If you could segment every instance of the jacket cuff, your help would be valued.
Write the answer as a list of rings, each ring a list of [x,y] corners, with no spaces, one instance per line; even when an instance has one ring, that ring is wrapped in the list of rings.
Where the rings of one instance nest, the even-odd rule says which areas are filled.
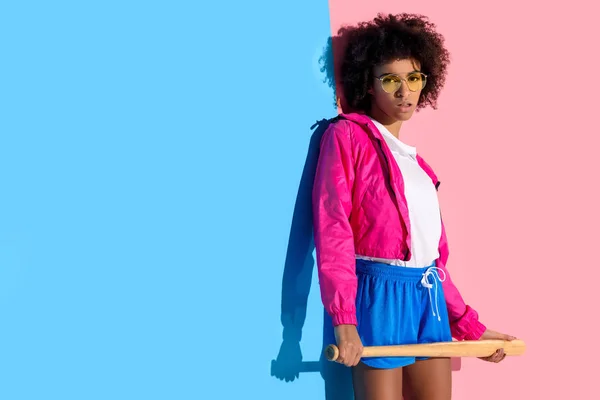
[[[356,313],[354,312],[339,312],[331,315],[332,319],[333,327],[344,324],[345,325],[357,325],[357,320]]]
[[[469,331],[465,334],[464,340],[479,340],[483,334],[486,330],[487,329],[485,325],[484,325],[478,321],[474,321],[474,322],[471,326]]]
[[[465,312],[461,318],[453,323],[451,327],[452,332],[452,336],[458,340],[479,340],[487,328],[478,319],[478,314],[474,309],[467,305]]]

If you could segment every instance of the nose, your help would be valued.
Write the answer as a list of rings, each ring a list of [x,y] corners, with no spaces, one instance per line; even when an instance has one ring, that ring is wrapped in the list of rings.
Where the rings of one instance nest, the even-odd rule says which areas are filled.
[[[408,86],[408,82],[404,79],[403,80],[402,78],[400,87],[396,92],[396,97],[403,98],[405,98],[409,96],[410,94],[410,90]]]

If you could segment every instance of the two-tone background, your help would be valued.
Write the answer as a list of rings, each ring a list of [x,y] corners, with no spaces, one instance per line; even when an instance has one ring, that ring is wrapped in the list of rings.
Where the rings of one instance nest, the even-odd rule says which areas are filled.
[[[430,162],[441,179],[440,195],[451,247],[449,267],[466,300],[477,308],[488,327],[522,337],[528,344],[527,354],[496,365],[466,358],[454,376],[455,399],[594,399],[598,289],[598,106],[597,9],[592,2],[505,1],[501,2],[423,0],[414,2],[321,0],[285,1],[56,1],[0,2],[0,400],[233,399],[325,399],[325,381],[333,378],[320,370],[322,311],[310,249],[303,192],[310,177],[312,124],[337,113],[319,61],[328,37],[342,25],[372,18],[378,12],[414,12],[428,15],[445,37],[453,59],[438,109],[417,113],[402,131]],[[343,379],[329,382],[328,400],[344,398]],[[277,378],[288,373],[294,359],[302,372],[288,382]],[[290,328],[284,345],[282,321]]]

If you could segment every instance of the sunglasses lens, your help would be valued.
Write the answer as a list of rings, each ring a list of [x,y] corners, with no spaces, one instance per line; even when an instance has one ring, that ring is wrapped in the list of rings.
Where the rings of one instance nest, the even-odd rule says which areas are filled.
[[[410,90],[413,91],[417,91],[423,89],[425,85],[426,81],[426,77],[421,73],[412,73],[414,74],[410,74],[407,78],[408,85]]]
[[[382,87],[385,92],[389,93],[393,93],[399,89],[401,85],[401,81],[398,77],[391,75],[382,78],[381,81]]]

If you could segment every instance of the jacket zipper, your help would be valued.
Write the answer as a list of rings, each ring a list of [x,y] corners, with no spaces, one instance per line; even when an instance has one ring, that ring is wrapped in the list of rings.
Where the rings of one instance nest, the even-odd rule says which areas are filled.
[[[402,217],[402,212],[400,211],[399,200],[398,194],[395,192],[399,192],[395,183],[393,180],[392,170],[392,166],[383,146],[381,138],[374,137],[378,142],[381,151],[386,161],[387,169],[388,167],[389,182],[392,188],[392,192],[394,196],[396,207],[399,213],[400,220],[403,225],[408,237],[411,236],[405,220]],[[410,246],[405,242],[406,248],[404,255],[405,262],[409,256],[410,250]]]

